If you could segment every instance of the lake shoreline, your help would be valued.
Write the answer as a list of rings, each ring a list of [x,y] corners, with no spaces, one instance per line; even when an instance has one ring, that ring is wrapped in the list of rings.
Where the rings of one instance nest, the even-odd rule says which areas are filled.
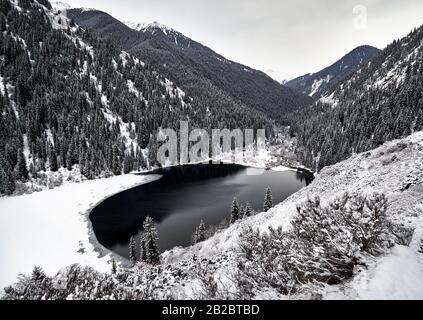
[[[229,207],[233,197],[227,200],[227,195],[234,191],[243,203],[252,201],[253,208],[260,212],[262,205],[261,194],[269,184],[274,184],[276,198],[278,203],[311,182],[314,177],[307,172],[286,167],[270,168],[254,168],[245,164],[222,163],[220,169],[217,164],[209,162],[197,164],[189,164],[156,168],[147,172],[135,173],[139,175],[147,176],[158,173],[162,178],[154,181],[155,185],[136,191],[137,187],[125,190],[104,200],[91,208],[88,215],[92,232],[92,239],[100,254],[105,250],[118,252],[119,256],[123,255],[127,256],[125,249],[125,242],[130,233],[135,232],[134,224],[140,233],[139,222],[135,222],[136,219],[144,219],[146,212],[150,214],[154,212],[153,218],[158,222],[158,228],[161,234],[165,233],[163,223],[168,220],[170,212],[179,212],[190,216],[188,224],[182,233],[185,239],[182,244],[168,240],[176,237],[172,228],[170,234],[166,232],[167,237],[162,238],[162,253],[178,246],[189,247],[188,232],[190,237],[195,227],[191,220],[205,218],[208,225],[218,225],[226,216],[226,209],[218,208],[208,199],[197,208],[191,206],[181,208],[181,203],[166,204],[164,208],[162,203],[167,203],[170,199],[174,199],[173,190],[183,188],[194,181],[199,181],[206,184],[206,188],[213,188],[207,192],[200,186],[185,192],[189,192],[195,199],[202,199],[201,192],[216,200],[222,206],[222,202]],[[217,195],[213,190],[220,189],[219,184],[203,182],[213,177],[227,180],[223,197],[218,191]],[[159,189],[161,195],[168,185],[171,198],[156,200],[159,204],[152,207],[150,203]],[[244,192],[250,192],[242,197],[239,192],[237,183],[233,187],[226,185],[233,177],[244,176],[249,178],[238,178],[238,183],[242,183]],[[287,175],[288,180],[276,180],[279,174],[286,176],[283,172],[291,172],[298,175]],[[210,208],[217,210],[214,218],[210,218]],[[202,176],[196,178],[190,177],[190,173]],[[245,169],[258,169],[251,172],[242,171]],[[163,243],[177,243],[171,247]],[[185,198],[185,196],[177,194],[179,198]],[[201,194],[196,196],[197,189]],[[163,176],[168,177],[163,182]],[[218,221],[213,220],[220,216]],[[163,217],[163,212],[167,212]]]

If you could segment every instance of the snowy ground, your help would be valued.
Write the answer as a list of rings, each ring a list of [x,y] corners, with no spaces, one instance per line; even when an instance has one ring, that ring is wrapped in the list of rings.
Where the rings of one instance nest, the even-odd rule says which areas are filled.
[[[101,258],[90,241],[91,231],[88,215],[91,208],[106,198],[121,191],[158,179],[158,175],[149,176],[131,175],[126,175],[105,179],[76,183],[72,183],[53,189],[27,195],[0,198],[0,289],[15,282],[19,273],[29,274],[35,265],[41,266],[48,274],[54,275],[60,268],[75,263],[91,266],[100,271],[110,270],[109,261],[111,256],[107,254]]]

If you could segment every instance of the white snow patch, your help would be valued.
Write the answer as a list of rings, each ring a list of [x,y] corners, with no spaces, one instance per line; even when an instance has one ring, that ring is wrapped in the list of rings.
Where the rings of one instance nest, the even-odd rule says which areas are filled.
[[[128,61],[128,58],[130,58],[130,56],[127,52],[123,51],[122,51],[120,55],[120,58],[122,62],[123,66],[124,67],[125,67]]]
[[[313,83],[312,87],[312,91],[310,92],[309,96],[313,97],[318,91],[323,84],[327,84],[331,80],[333,76],[332,75],[328,75],[326,78],[322,78],[318,80],[316,79]]]
[[[24,134],[23,137],[23,152],[25,160],[27,165],[27,169],[30,167],[28,167],[30,163],[31,162],[33,161],[30,158],[30,153],[28,139],[26,134]]]
[[[278,166],[271,169],[274,171],[280,172],[293,171],[298,171],[295,169],[284,166]]]
[[[51,129],[46,129],[46,133],[48,141],[50,142],[52,146],[54,146],[54,142],[53,135],[51,131]]]
[[[128,79],[127,82],[128,89],[130,92],[135,94],[137,98],[143,99],[143,96],[141,92],[135,87],[135,83],[131,80]]]
[[[73,9],[71,8],[73,7],[68,4],[64,2],[56,1],[58,2],[51,2],[52,7],[57,10],[64,11],[69,9]]]
[[[112,195],[127,189],[159,179],[158,175],[145,176],[133,175],[125,175],[106,179],[102,179],[80,183],[73,183],[57,188],[27,195],[0,198],[0,255],[2,261],[0,265],[0,288],[12,284],[16,279],[19,273],[29,274],[35,265],[41,266],[49,275],[53,275],[64,266],[76,263],[90,266],[100,271],[106,272],[111,268],[108,264],[111,255],[100,258],[89,239],[91,234],[88,218],[89,211],[95,204]]]
[[[5,95],[4,84],[4,79],[0,74],[0,92],[3,96]]]

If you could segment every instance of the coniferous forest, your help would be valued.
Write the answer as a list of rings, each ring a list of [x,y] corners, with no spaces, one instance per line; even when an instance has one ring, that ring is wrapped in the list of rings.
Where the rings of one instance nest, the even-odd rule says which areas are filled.
[[[298,153],[305,165],[314,170],[318,170],[346,159],[354,153],[361,153],[376,148],[385,142],[404,137],[423,129],[423,57],[422,53],[423,27],[414,30],[406,37],[391,44],[370,62],[348,78],[333,88],[311,108],[302,111],[293,116],[291,122],[291,134],[298,138]]]
[[[159,127],[178,129],[180,120],[189,120],[192,128],[267,128],[270,136],[272,132],[271,122],[262,114],[251,110],[227,97],[217,95],[204,97],[200,100],[190,96],[142,62],[121,50],[109,40],[100,38],[76,26],[73,21],[58,14],[46,13],[38,3],[30,0],[23,0],[18,3],[27,14],[22,14],[7,0],[1,0],[0,7],[1,50],[0,73],[2,77],[0,131],[1,193],[10,194],[14,192],[16,181],[25,182],[48,170],[54,172],[61,168],[72,169],[76,164],[84,176],[89,179],[110,174],[117,175],[147,168],[156,165],[155,154],[157,148],[156,133]],[[29,173],[24,169],[26,163]]]

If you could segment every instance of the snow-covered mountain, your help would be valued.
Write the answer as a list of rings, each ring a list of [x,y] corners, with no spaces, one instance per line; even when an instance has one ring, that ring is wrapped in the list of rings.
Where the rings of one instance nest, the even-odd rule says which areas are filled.
[[[406,136],[416,131],[423,130],[423,27],[415,29],[402,39],[396,40],[388,46],[373,59],[326,92],[313,108],[302,114],[292,123],[292,131],[299,139],[300,147],[303,151],[303,163],[309,167],[319,169],[338,162],[357,152],[361,152],[372,149],[387,141]]]
[[[173,29],[156,22],[151,24],[133,23],[124,24],[107,13],[99,11],[84,12],[78,9],[67,10],[67,15],[79,25],[94,31],[104,37],[110,38],[125,50],[149,64],[181,85],[183,90],[197,96],[199,100],[211,95],[223,95],[240,103],[248,108],[261,112],[273,120],[280,122],[286,122],[287,114],[312,104],[313,100],[306,96],[280,84],[275,81],[265,73],[227,59],[211,49]]]
[[[52,7],[57,10],[65,10],[70,9],[73,7],[67,3],[59,1],[55,1],[57,2],[51,2]]]
[[[155,154],[158,147],[154,132],[161,126],[178,123],[183,119],[189,119],[193,127],[207,127],[209,121],[217,121],[227,128],[232,121],[237,121],[238,126],[270,128],[270,122],[263,114],[239,104],[229,97],[223,97],[217,92],[209,92],[210,95],[196,100],[167,75],[121,49],[112,43],[84,30],[67,17],[61,10],[52,8],[47,0],[17,2],[4,1],[0,7],[0,26],[4,32],[0,32],[0,42],[9,44],[0,48],[0,80],[1,84],[0,107],[0,194],[20,193],[59,185],[72,176],[79,180],[83,177],[92,179],[111,174],[117,175],[157,165]],[[92,12],[84,9],[85,14]]]
[[[287,82],[286,85],[303,93],[315,98],[319,98],[326,94],[330,89],[338,83],[346,78],[352,73],[359,69],[361,65],[365,64],[376,56],[380,51],[379,49],[369,46],[362,46],[355,49],[330,66],[316,73],[313,73],[302,76]]]
[[[279,71],[272,69],[268,69],[264,72],[268,75],[273,79],[279,83],[283,85],[284,85],[292,79],[292,76],[289,74],[285,72]]]
[[[165,37],[176,44],[176,45],[185,46],[189,47],[191,41],[181,33],[156,21],[150,23],[145,23],[123,22],[123,23],[132,29],[143,33],[147,33],[157,37]]]
[[[57,1],[55,2],[51,2],[51,6],[53,10],[58,11],[60,11],[64,13],[68,10],[70,10],[74,8],[74,7],[65,2]],[[96,10],[93,8],[88,8],[84,7],[80,9],[84,11],[89,11]]]
[[[159,30],[165,34],[177,33],[177,31],[164,25],[159,22],[155,21],[151,23],[143,23],[129,22],[125,21],[122,23],[126,24],[129,27],[137,31],[148,32],[156,32]]]

